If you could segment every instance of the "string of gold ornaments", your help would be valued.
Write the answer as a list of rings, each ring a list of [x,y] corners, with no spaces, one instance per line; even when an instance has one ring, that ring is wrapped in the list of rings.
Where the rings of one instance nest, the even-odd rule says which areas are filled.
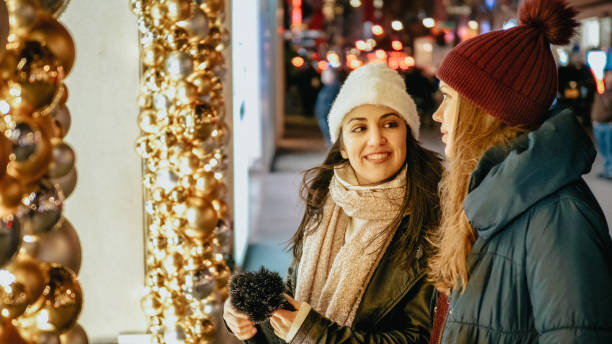
[[[68,4],[68,0],[0,0],[0,253],[0,343],[25,344],[41,343],[82,344],[88,342],[86,333],[77,322],[82,306],[82,293],[77,277],[81,263],[81,246],[74,228],[62,215],[63,203],[76,186],[75,154],[71,147],[63,140],[70,127],[71,116],[66,104],[68,93],[63,79],[71,72],[75,56],[74,44],[70,34],[57,18]]]
[[[225,114],[222,80],[225,72],[223,52],[228,42],[228,33],[223,24],[224,0],[130,0],[131,11],[137,16],[140,37],[141,79],[138,101],[139,108],[138,125],[142,133],[136,142],[136,151],[143,161],[143,174],[146,238],[146,294],[141,301],[141,306],[148,319],[148,330],[154,343],[181,340],[187,343],[212,343],[215,335],[216,321],[227,293],[227,283],[230,273],[226,263],[231,247],[231,229],[227,204],[224,199],[228,190],[224,183],[227,166],[225,147],[229,141],[229,130],[224,120]]]

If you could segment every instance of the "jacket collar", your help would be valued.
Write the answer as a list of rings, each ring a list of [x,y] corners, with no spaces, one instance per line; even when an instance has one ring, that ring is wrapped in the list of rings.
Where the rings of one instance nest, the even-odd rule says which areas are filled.
[[[508,145],[492,147],[485,153],[471,176],[469,192],[463,203],[466,214],[472,226],[478,230],[479,236],[488,239],[531,206],[589,171],[594,160],[596,153],[590,139],[571,111],[566,110],[559,113],[543,123],[540,128],[513,140]]]
[[[405,227],[406,217],[396,232],[395,237],[386,252],[373,275],[363,296],[352,327],[354,328],[371,329],[375,327],[380,321],[405,295],[412,287],[417,282],[425,275],[425,258],[422,247],[418,246],[417,251],[409,251],[393,245],[399,235]],[[405,262],[405,264],[400,264],[397,262]]]

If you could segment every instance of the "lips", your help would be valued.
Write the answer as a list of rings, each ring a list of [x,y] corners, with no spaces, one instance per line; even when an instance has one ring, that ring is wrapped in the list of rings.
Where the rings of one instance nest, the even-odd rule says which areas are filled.
[[[376,163],[380,163],[384,162],[389,159],[389,158],[391,154],[390,152],[375,152],[377,153],[373,153],[365,155],[365,159],[370,162]]]

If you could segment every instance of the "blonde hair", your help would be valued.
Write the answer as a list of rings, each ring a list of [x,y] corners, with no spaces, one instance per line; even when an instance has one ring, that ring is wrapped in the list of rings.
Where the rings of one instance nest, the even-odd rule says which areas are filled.
[[[468,100],[460,96],[459,103],[459,110],[453,132],[451,153],[439,187],[442,213],[440,228],[429,238],[434,248],[434,253],[429,262],[429,272],[430,278],[438,290],[448,294],[460,280],[463,292],[468,281],[467,258],[477,237],[476,230],[470,225],[463,207],[463,203],[468,191],[470,177],[482,155],[492,146],[507,142],[527,130],[519,128],[507,126]]]

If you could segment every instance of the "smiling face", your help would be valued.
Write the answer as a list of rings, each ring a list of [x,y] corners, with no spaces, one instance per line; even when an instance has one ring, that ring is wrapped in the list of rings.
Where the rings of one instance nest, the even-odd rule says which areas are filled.
[[[432,116],[434,120],[442,124],[440,129],[442,134],[442,141],[446,144],[445,151],[446,156],[449,157],[452,150],[453,134],[459,110],[459,93],[442,81],[440,81],[440,90],[444,96],[444,98],[441,104],[437,110]]]
[[[405,162],[406,156],[407,124],[395,111],[388,107],[376,105],[361,105],[350,112],[344,117],[341,130],[342,140],[341,153],[344,159],[348,159],[356,175],[359,185],[374,185],[385,181],[395,175],[401,168]]]

